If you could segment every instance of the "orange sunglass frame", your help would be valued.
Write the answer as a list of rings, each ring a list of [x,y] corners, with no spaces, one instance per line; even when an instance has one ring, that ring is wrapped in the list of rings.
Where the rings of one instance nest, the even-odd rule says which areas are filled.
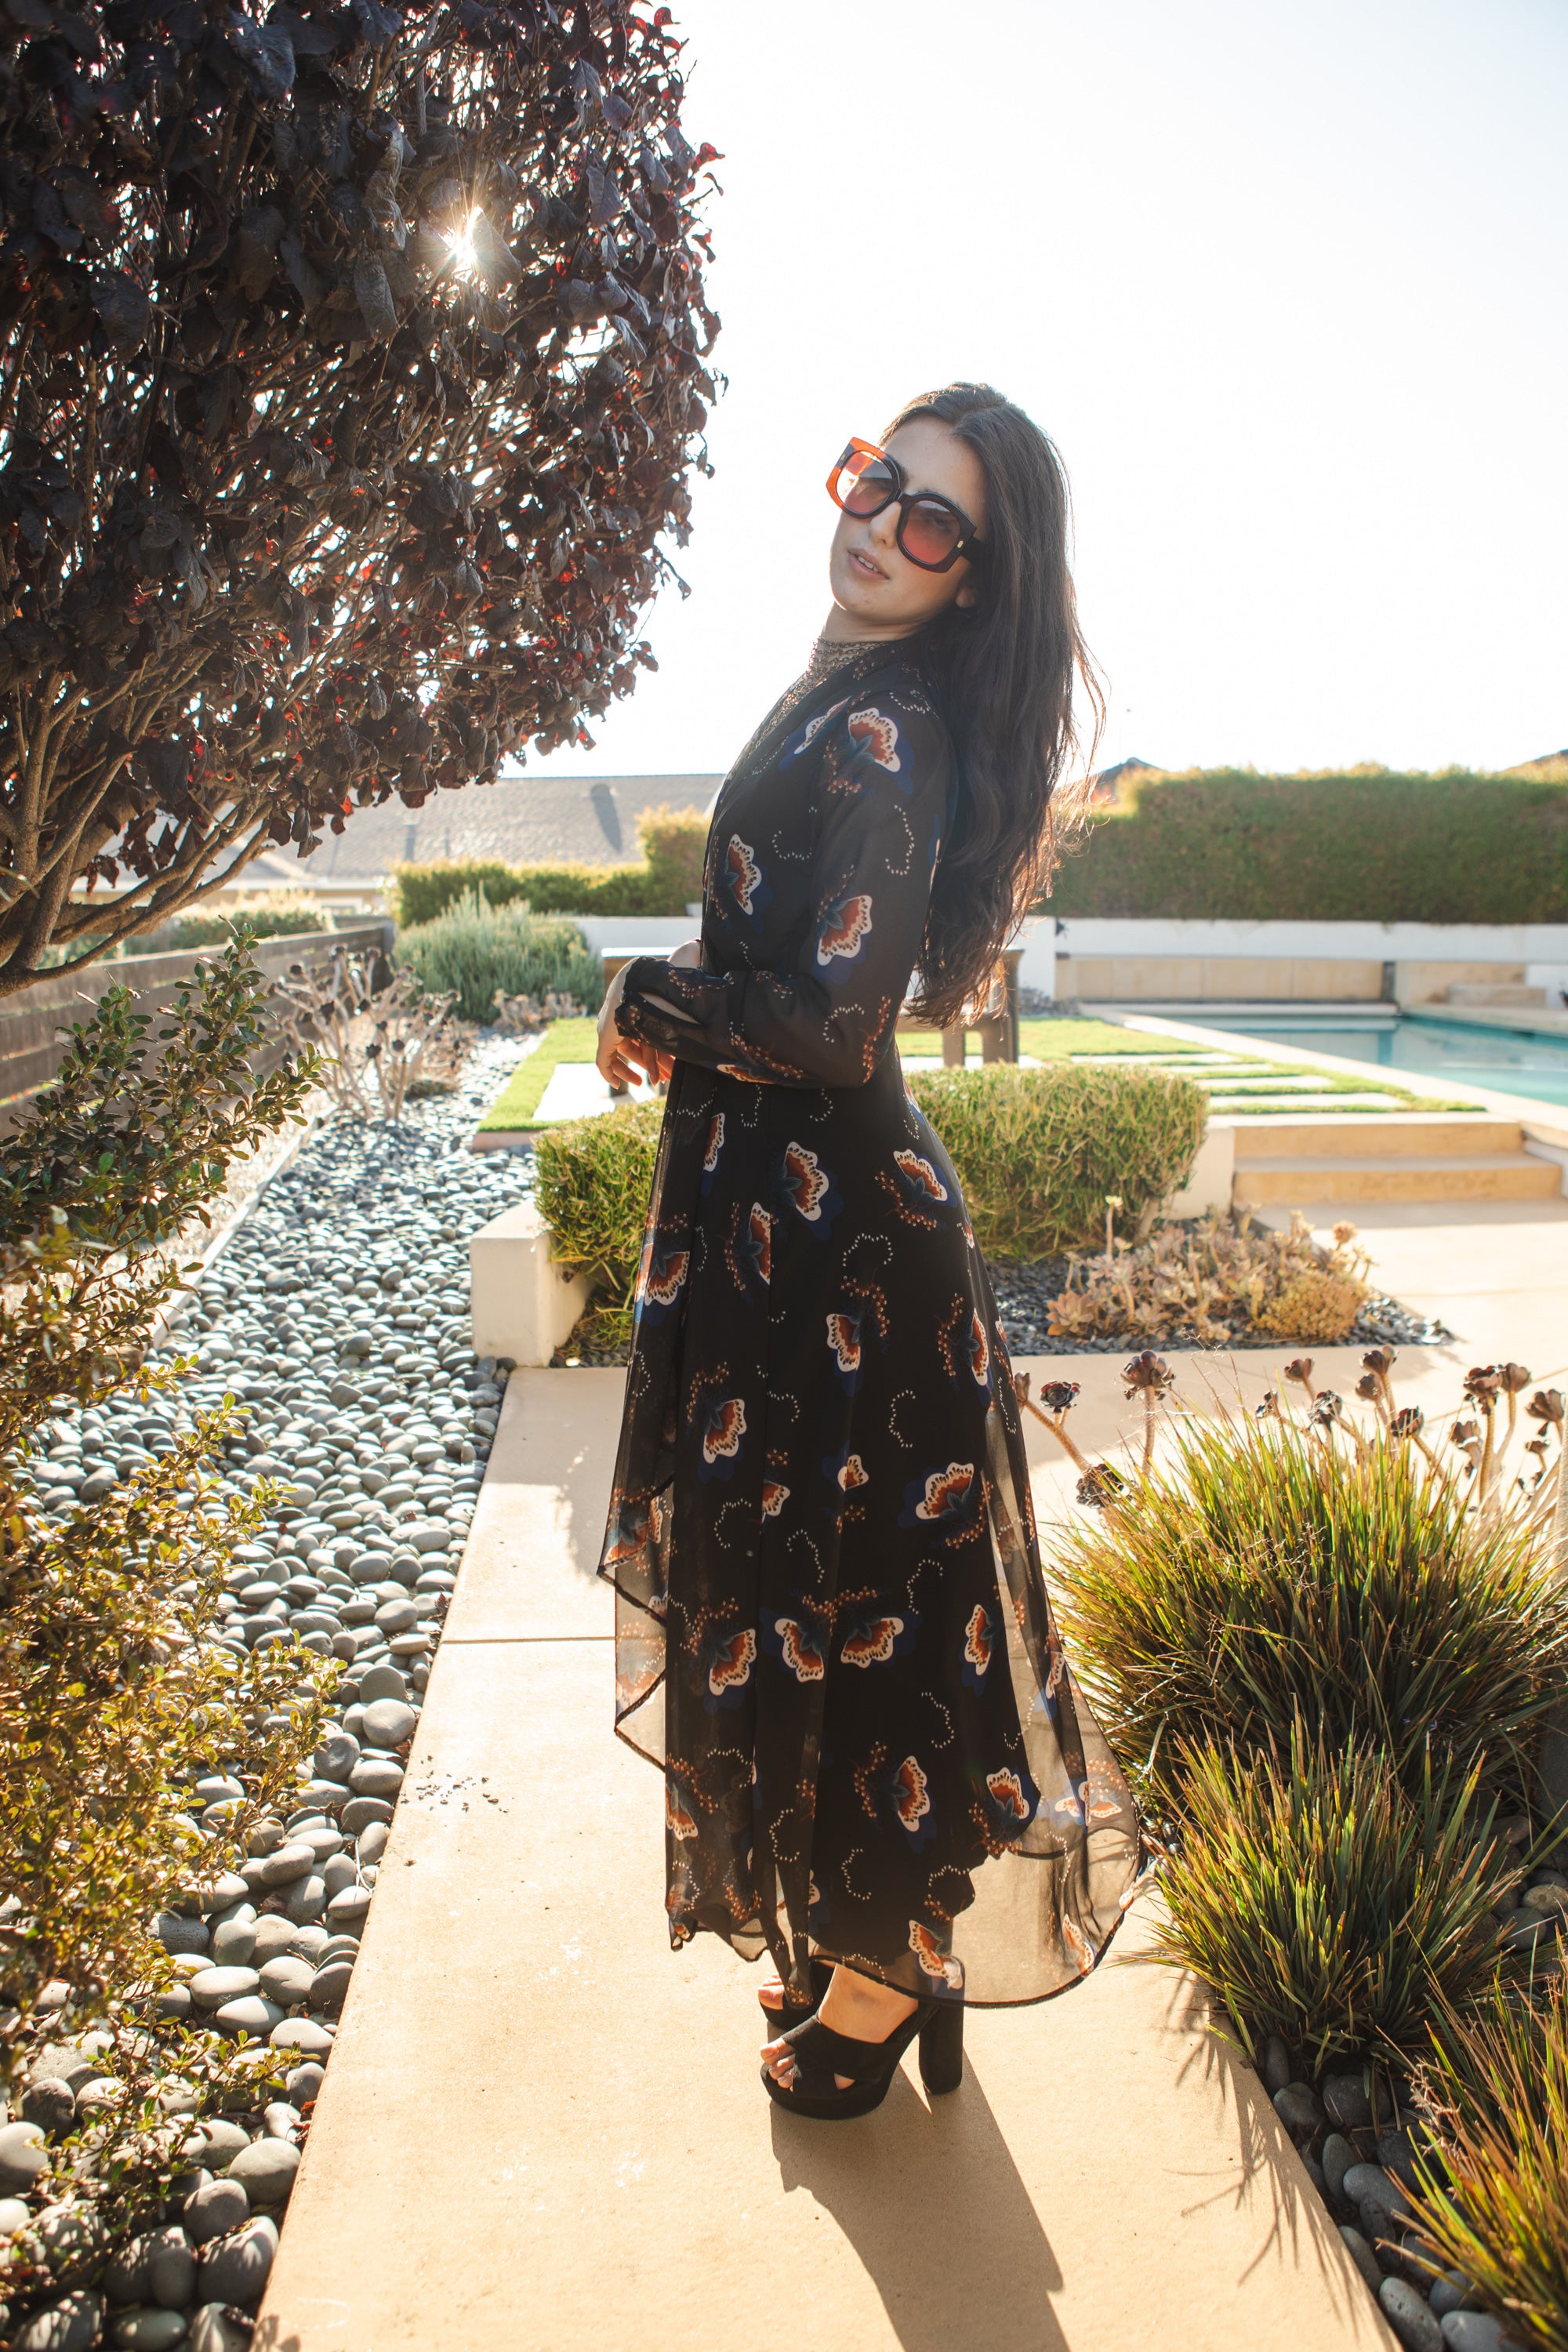
[[[894,485],[886,498],[858,519],[868,519],[896,503],[900,510],[895,531],[896,542],[907,560],[921,569],[938,573],[948,571],[962,557],[977,563],[983,557],[984,543],[975,536],[973,524],[955,503],[933,492],[911,492],[900,487],[904,478],[898,462],[879,446],[853,436],[828,475],[826,487],[836,506],[847,511],[837,489],[838,478],[847,470],[858,475],[872,461],[889,467]],[[910,509],[922,505],[938,508],[958,519],[963,533],[948,554],[935,562],[914,554],[906,544],[904,534]]]

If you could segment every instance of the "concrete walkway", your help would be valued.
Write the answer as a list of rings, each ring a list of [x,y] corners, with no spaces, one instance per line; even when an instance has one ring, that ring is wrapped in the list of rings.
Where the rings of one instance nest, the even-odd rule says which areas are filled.
[[[269,2352],[560,2352],[605,2345],[671,2352],[1353,2352],[1393,2344],[1254,2077],[1211,2032],[1202,1990],[1174,1970],[1108,1962],[1086,1985],[1041,2008],[970,2013],[964,2086],[930,2107],[910,2066],[876,2116],[837,2128],[790,2118],[770,2106],[757,2079],[759,1976],[709,1937],[673,1956],[664,1929],[660,1780],[612,1736],[611,1596],[592,1579],[617,1429],[622,1374],[581,1370],[515,1374],[351,1992],[255,2341]],[[1123,1414],[1113,1359],[1037,1360],[1036,1370],[1085,1379],[1084,1437]],[[1130,1954],[1148,1932],[1138,1905],[1117,1948]],[[1043,1506],[1058,1476],[1040,1430]]]

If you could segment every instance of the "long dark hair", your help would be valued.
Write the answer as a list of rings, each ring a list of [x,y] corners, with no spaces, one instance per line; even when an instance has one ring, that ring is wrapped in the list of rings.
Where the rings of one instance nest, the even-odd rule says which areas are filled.
[[[918,1007],[943,1025],[984,1003],[1009,936],[1054,870],[1061,823],[1059,784],[1080,739],[1074,713],[1074,684],[1080,681],[1091,717],[1089,761],[1105,715],[1102,688],[1079,630],[1068,556],[1070,497],[1054,445],[1024,412],[989,386],[958,383],[906,404],[886,432],[928,415],[944,424],[977,455],[986,475],[986,558],[977,575],[978,604],[950,608],[924,635],[921,661],[958,751],[960,788],[955,821],[937,868],[921,952]]]

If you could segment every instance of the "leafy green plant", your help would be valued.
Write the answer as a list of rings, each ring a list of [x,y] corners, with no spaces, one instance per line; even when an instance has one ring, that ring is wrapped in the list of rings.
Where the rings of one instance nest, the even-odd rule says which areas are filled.
[[[404,926],[425,925],[476,890],[494,907],[525,899],[535,911],[607,917],[674,916],[701,898],[708,818],[698,811],[660,807],[645,811],[637,823],[642,860],[621,865],[509,865],[497,861],[444,860],[394,867],[398,922]]]
[[[1542,1568],[1531,1529],[1510,1516],[1477,1517],[1460,1483],[1400,1438],[1359,1439],[1337,1422],[1338,1400],[1314,1397],[1312,1424],[1185,1423],[1170,1461],[1125,1491],[1114,1512],[1064,1530],[1057,1561],[1073,1653],[1117,1753],[1142,1775],[1152,1801],[1181,1814],[1191,1756],[1210,1738],[1232,1745],[1243,1758],[1289,1740],[1299,1715],[1334,1748],[1362,1737],[1375,1741],[1408,1790],[1419,1789],[1429,1748],[1440,1763],[1486,1759],[1488,1782],[1523,1799],[1534,1789],[1534,1735],[1568,1674],[1568,1596]]]
[[[455,992],[459,1017],[479,1024],[495,1019],[495,994],[542,996],[550,992],[572,996],[596,1009],[604,995],[602,960],[589,950],[581,930],[567,919],[535,915],[524,900],[495,908],[475,889],[435,919],[400,933],[394,950],[395,962],[411,971],[424,989],[433,994]]]
[[[1423,2100],[1447,2179],[1430,2179],[1416,2201],[1422,2235],[1472,2284],[1475,2299],[1503,2322],[1510,2336],[1547,2352],[1568,2352],[1568,1996],[1561,1974],[1523,1991],[1500,1980],[1463,2012],[1442,2011],[1431,2029],[1432,2054],[1422,2078]]]
[[[911,1073],[910,1089],[951,1156],[963,1185],[976,1238],[986,1251],[1035,1258],[1090,1243],[1103,1231],[1108,1194],[1121,1198],[1127,1224],[1142,1238],[1161,1205],[1185,1182],[1205,1133],[1206,1099],[1191,1079],[1163,1072],[1068,1066],[1037,1071],[996,1066],[980,1070]]]
[[[1121,783],[1121,800],[1068,855],[1057,877],[1048,906],[1057,916],[1515,923],[1563,921],[1568,915],[1568,794],[1561,782],[1459,772],[1423,774],[1371,770],[1279,775],[1237,770],[1146,772]]]
[[[257,940],[321,932],[330,928],[326,918],[307,902],[290,894],[276,893],[240,902],[230,909],[195,912],[183,918],[174,928],[172,944],[175,950],[226,944],[242,926]]]
[[[32,1509],[30,1482],[0,1466],[5,1520],[0,1538],[0,1886],[20,1909],[0,1930],[0,1969],[6,2003],[0,2041],[12,2076],[37,2037],[36,2000],[45,1985],[67,1986],[74,2027],[88,2025],[134,1984],[156,1985],[167,1969],[148,1926],[184,1878],[208,1878],[247,1853],[246,1841],[262,1814],[289,1811],[300,1762],[318,1738],[324,1695],[337,1667],[289,1643],[243,1656],[208,1646],[234,1545],[255,1532],[275,1491],[265,1486],[252,1503],[220,1497],[205,1466],[223,1444],[241,1436],[239,1412],[203,1413],[156,1463],[53,1529]],[[213,1769],[239,1772],[247,1795],[216,1828],[201,1829],[188,1815],[185,1780]],[[292,1736],[270,1737],[261,1727],[270,1716]],[[142,1395],[173,1384],[166,1377],[140,1383]]]
[[[540,1130],[535,1147],[536,1200],[552,1234],[553,1258],[589,1276],[599,1307],[612,1318],[600,1331],[603,1341],[624,1333],[629,1325],[662,1118],[662,1105],[644,1104]]]
[[[1191,1748],[1183,1756],[1184,1823],[1179,1849],[1167,1860],[1161,1877],[1167,1916],[1156,1925],[1152,1956],[1193,1969],[1220,1993],[1249,2056],[1274,2032],[1308,2055],[1314,2073],[1334,2055],[1381,2048],[1410,2054],[1422,2046],[1438,2002],[1458,2003],[1481,1988],[1495,1965],[1500,1935],[1489,1909],[1498,1891],[1482,1819],[1477,1821],[1477,1773],[1426,1761],[1415,1790],[1403,1783],[1391,1759],[1373,1739],[1308,1733],[1299,1716],[1289,1729],[1286,1761],[1278,1751],[1247,1757],[1215,1748]]]

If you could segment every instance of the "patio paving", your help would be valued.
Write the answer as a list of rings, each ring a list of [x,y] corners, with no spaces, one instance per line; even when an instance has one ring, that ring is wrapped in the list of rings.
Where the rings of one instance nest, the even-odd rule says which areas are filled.
[[[710,1937],[672,1956],[663,1925],[661,1783],[612,1733],[611,1595],[593,1578],[625,1375],[586,1370],[514,1374],[342,2023],[255,2340],[267,2352],[547,2352],[603,2342],[698,2352],[810,2342],[823,2352],[1142,2352],[1145,2347],[1339,2352],[1393,2344],[1253,2074],[1211,2032],[1203,1989],[1171,1969],[1121,1965],[1148,1934],[1148,1904],[1135,1905],[1112,1958],[1072,1993],[1040,2008],[971,2012],[965,2084],[952,2098],[930,2104],[909,2065],[877,2115],[831,2131],[770,2108],[757,2080],[756,1976]],[[1080,1435],[1096,1443],[1125,1416],[1113,1358],[1035,1360],[1037,1371],[1084,1379]],[[1047,1517],[1058,1472],[1051,1439],[1032,1423]]]

